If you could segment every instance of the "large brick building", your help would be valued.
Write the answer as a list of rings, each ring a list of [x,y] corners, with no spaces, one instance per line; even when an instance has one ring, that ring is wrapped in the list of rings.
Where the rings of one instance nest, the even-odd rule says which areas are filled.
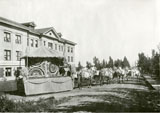
[[[20,61],[20,57],[26,54],[26,52],[34,50],[39,47],[44,46],[55,51],[60,52],[58,53],[65,57],[69,64],[74,64],[75,60],[74,56],[75,52],[75,47],[76,43],[73,42],[62,38],[62,34],[61,33],[57,33],[55,29],[52,27],[39,29],[35,29],[36,26],[34,22],[22,23],[15,22],[4,18],[0,17],[0,79],[1,81],[4,77],[8,80],[12,80],[15,79],[14,74],[13,74],[15,69],[21,64],[21,66],[25,66],[25,62],[24,60]]]

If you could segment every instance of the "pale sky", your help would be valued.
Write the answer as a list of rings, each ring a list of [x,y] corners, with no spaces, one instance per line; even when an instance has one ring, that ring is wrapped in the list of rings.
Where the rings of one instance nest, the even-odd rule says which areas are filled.
[[[57,32],[61,32],[64,38],[73,41],[77,43],[76,48],[76,56],[75,54],[76,61],[76,65],[79,60],[85,67],[86,61],[92,62],[94,56],[98,57],[100,60],[104,59],[108,60],[110,55],[114,60],[118,58],[123,59],[124,56],[126,56],[132,65],[138,58],[138,53],[143,52],[149,56],[151,55],[151,50],[156,49],[157,51],[157,46],[160,41],[160,5],[160,1],[156,0],[0,0],[0,16],[9,19],[22,23],[25,22],[33,21],[37,24],[37,28],[50,27],[54,27]]]

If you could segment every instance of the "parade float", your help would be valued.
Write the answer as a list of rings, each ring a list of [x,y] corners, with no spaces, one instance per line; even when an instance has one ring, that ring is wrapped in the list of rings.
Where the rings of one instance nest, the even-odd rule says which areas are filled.
[[[63,55],[61,55],[56,51],[54,51],[45,47],[41,47],[33,51],[22,57],[22,59],[25,59],[26,65],[25,67],[21,69],[19,78],[23,82],[19,82],[18,83],[17,88],[18,86],[18,90],[24,90],[25,95],[32,95],[45,93],[58,92],[66,91],[71,90],[74,88],[70,70],[70,66],[66,63],[65,64]],[[22,89],[22,84],[23,83],[23,87]]]

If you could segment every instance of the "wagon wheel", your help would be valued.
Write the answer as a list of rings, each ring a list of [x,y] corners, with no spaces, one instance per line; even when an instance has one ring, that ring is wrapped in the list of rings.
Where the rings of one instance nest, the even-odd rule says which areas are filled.
[[[58,66],[55,65],[50,63],[49,65],[49,69],[50,73],[57,73],[58,69],[59,70]]]

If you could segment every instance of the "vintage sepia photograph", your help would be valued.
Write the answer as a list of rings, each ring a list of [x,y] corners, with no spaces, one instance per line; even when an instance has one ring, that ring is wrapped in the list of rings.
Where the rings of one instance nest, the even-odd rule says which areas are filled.
[[[87,112],[160,112],[160,0],[0,0],[0,112],[76,112],[80,113]]]

